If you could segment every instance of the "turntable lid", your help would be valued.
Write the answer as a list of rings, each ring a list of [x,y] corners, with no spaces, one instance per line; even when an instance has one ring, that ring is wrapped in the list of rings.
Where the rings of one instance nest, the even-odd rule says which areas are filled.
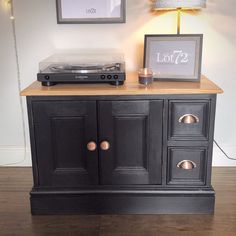
[[[53,65],[62,66],[73,66],[77,65],[84,66],[99,66],[107,64],[120,63],[125,63],[124,60],[124,55],[121,53],[116,53],[105,51],[106,52],[95,51],[93,52],[85,52],[75,53],[77,52],[71,53],[58,53],[51,56],[43,60],[39,63],[39,72],[42,72],[49,67]]]

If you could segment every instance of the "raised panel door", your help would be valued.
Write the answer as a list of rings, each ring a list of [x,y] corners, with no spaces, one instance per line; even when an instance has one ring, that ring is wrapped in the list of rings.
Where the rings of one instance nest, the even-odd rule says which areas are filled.
[[[161,184],[162,145],[162,118],[163,114],[162,109],[164,103],[160,100],[142,100],[138,101],[103,101],[99,102],[99,144],[108,143],[107,149],[100,148],[100,170],[101,184],[113,185],[146,184]]]
[[[39,186],[72,187],[84,185],[97,184],[98,182],[98,161],[97,150],[91,151],[87,151],[87,143],[91,141],[97,142],[96,102],[92,101],[38,101],[33,103],[34,129],[36,138],[35,142],[37,163],[38,167]]]

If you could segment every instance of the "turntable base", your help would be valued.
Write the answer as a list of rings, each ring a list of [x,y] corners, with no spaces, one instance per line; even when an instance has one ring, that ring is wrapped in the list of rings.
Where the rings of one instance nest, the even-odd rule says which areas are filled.
[[[52,86],[58,83],[75,83],[83,84],[100,83],[108,83],[116,86],[123,85],[126,78],[125,67],[125,63],[123,57],[123,55],[119,54],[56,54],[40,62],[40,69],[37,75],[37,80],[41,82],[43,86]]]

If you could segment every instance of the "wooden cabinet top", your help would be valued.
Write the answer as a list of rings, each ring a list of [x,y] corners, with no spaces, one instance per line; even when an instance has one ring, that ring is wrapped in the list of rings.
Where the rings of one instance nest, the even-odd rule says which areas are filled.
[[[138,76],[136,72],[132,72],[127,74],[125,84],[120,86],[113,86],[109,84],[58,84],[54,86],[48,87],[42,86],[40,82],[36,81],[29,86],[21,92],[21,96],[71,96],[102,95],[148,95],[171,94],[214,94],[223,93],[223,90],[203,75],[200,82],[174,82],[154,81],[153,84],[149,85],[146,87],[138,83]]]

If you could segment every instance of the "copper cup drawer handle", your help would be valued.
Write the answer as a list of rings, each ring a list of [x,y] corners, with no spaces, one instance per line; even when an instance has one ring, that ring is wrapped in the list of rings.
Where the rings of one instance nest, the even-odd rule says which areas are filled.
[[[110,149],[110,143],[107,141],[102,141],[100,144],[100,148],[104,151],[106,151]]]
[[[192,114],[186,114],[182,116],[179,118],[179,123],[190,124],[199,123],[199,118],[196,116]]]
[[[194,161],[188,160],[184,160],[180,162],[177,164],[177,166],[178,168],[186,170],[191,170],[197,167],[196,163],[192,162]]]
[[[97,149],[97,145],[96,142],[92,141],[88,143],[87,146],[87,150],[93,152],[91,151],[95,151]]]

